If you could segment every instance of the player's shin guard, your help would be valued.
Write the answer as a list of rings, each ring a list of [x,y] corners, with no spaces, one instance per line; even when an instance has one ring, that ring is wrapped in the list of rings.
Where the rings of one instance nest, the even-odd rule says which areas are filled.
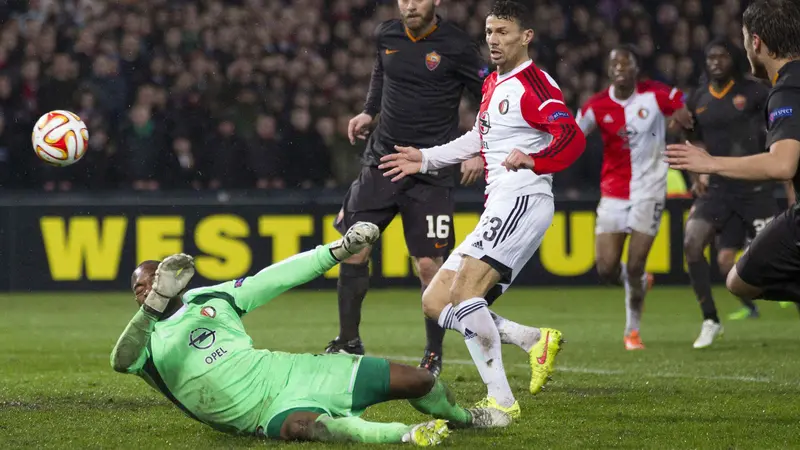
[[[518,346],[527,353],[539,340],[541,336],[541,331],[537,328],[525,326],[504,318],[491,311],[490,312],[492,317],[500,335],[501,343],[506,344],[512,344]]]
[[[356,417],[333,418],[326,414],[322,414],[316,420],[317,427],[311,438],[316,441],[329,442],[354,442],[372,444],[402,443],[404,435],[410,431],[412,427],[401,423],[383,423],[369,422]]]
[[[482,378],[488,389],[488,395],[496,400],[503,407],[509,407],[515,404],[515,399],[512,393],[505,373],[502,359],[500,335],[488,309],[486,301],[481,298],[473,298],[459,304],[455,309],[455,319],[461,323],[466,344]]]
[[[428,394],[420,398],[409,400],[409,403],[416,409],[421,412],[432,416],[435,418],[448,420],[456,424],[465,426],[470,424],[472,418],[470,413],[465,409],[456,404],[455,397],[452,393],[442,382],[437,379],[434,385]]]

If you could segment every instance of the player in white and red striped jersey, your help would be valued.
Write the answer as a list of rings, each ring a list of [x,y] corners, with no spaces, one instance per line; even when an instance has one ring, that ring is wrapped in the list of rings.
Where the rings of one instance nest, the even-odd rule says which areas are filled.
[[[691,119],[683,110],[683,92],[655,81],[638,81],[639,69],[635,51],[631,47],[623,46],[610,51],[608,70],[612,86],[590,98],[577,115],[578,124],[586,135],[597,129],[603,138],[604,150],[601,178],[601,199],[597,209],[596,230],[596,264],[600,277],[606,282],[624,285],[626,298],[626,323],[624,342],[627,350],[644,349],[639,331],[644,296],[653,279],[645,271],[646,260],[659,228],[666,197],[666,184],[668,167],[664,159],[668,118],[672,116],[681,125],[691,128]],[[625,240],[630,237],[627,265],[621,263]]]
[[[527,50],[533,36],[527,5],[511,0],[497,1],[486,20],[486,39],[497,70],[485,79],[480,110],[473,129],[450,143],[422,150],[409,147],[398,147],[398,154],[383,156],[381,168],[396,181],[416,173],[427,173],[482,154],[485,162],[486,186],[485,210],[476,228],[449,256],[423,295],[423,310],[428,317],[436,319],[441,326],[461,332],[489,393],[478,405],[500,409],[514,419],[520,416],[520,408],[510,389],[502,363],[501,343],[513,343],[528,352],[532,370],[530,393],[538,393],[552,372],[554,359],[560,348],[561,334],[558,330],[523,326],[493,314],[488,309],[487,294],[499,285],[501,290],[507,289],[538,248],[553,218],[552,174],[566,168],[576,160],[585,148],[585,137],[567,108],[557,83],[530,60]]]

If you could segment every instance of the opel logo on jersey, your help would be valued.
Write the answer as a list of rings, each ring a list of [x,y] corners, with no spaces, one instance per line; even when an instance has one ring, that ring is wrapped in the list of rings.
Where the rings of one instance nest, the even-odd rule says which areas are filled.
[[[488,111],[483,111],[480,115],[478,121],[479,131],[481,135],[486,135],[489,131],[491,127],[489,115]]]
[[[190,333],[189,340],[189,345],[197,349],[207,349],[213,345],[215,341],[215,334],[216,332],[206,328],[197,328]]]
[[[641,119],[645,119],[649,116],[649,112],[647,109],[643,108],[642,108],[638,111],[638,115]]]
[[[501,115],[505,115],[508,111],[509,107],[509,103],[508,99],[503,99],[499,104],[498,108]]]
[[[434,51],[426,54],[425,61],[427,67],[429,71],[435,70],[439,65],[441,61],[441,56],[436,52]]]

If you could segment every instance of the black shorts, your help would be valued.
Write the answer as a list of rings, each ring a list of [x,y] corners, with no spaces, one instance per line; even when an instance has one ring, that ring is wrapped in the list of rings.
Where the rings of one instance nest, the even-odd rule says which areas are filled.
[[[797,210],[793,207],[778,216],[769,223],[757,235],[736,264],[736,269],[739,277],[746,283],[764,289],[774,285],[778,285],[790,282],[796,282],[800,276],[800,248],[798,244],[798,229],[800,225]]]
[[[352,183],[343,201],[343,216],[335,223],[336,229],[343,233],[356,222],[364,221],[376,224],[382,232],[392,221],[397,214],[401,214],[406,243],[410,255],[414,257],[446,257],[454,246],[453,215],[455,204],[453,196],[453,187],[430,185],[411,176],[394,184],[391,179],[383,176],[384,172],[375,167],[364,166],[357,180]]]
[[[698,198],[694,203],[690,212],[690,217],[700,219],[710,223],[715,227],[716,235],[716,249],[741,249],[761,231],[780,211],[777,202],[771,195],[743,196],[722,195],[711,192],[708,196]]]

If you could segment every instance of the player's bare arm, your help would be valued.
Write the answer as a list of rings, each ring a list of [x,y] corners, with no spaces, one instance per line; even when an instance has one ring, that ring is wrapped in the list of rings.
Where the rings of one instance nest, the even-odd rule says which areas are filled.
[[[800,155],[800,141],[787,139],[776,142],[771,146],[769,152],[745,157],[714,157],[701,148],[689,142],[682,144],[674,144],[667,146],[666,157],[671,168],[685,170],[702,174],[716,174],[730,178],[749,180],[789,180],[795,175]]]
[[[477,130],[473,128],[462,136],[446,144],[421,150],[413,147],[395,146],[396,153],[387,155],[381,158],[379,169],[386,170],[383,176],[392,177],[393,182],[399,181],[409,175],[423,173],[472,159],[480,154],[480,138]]]

